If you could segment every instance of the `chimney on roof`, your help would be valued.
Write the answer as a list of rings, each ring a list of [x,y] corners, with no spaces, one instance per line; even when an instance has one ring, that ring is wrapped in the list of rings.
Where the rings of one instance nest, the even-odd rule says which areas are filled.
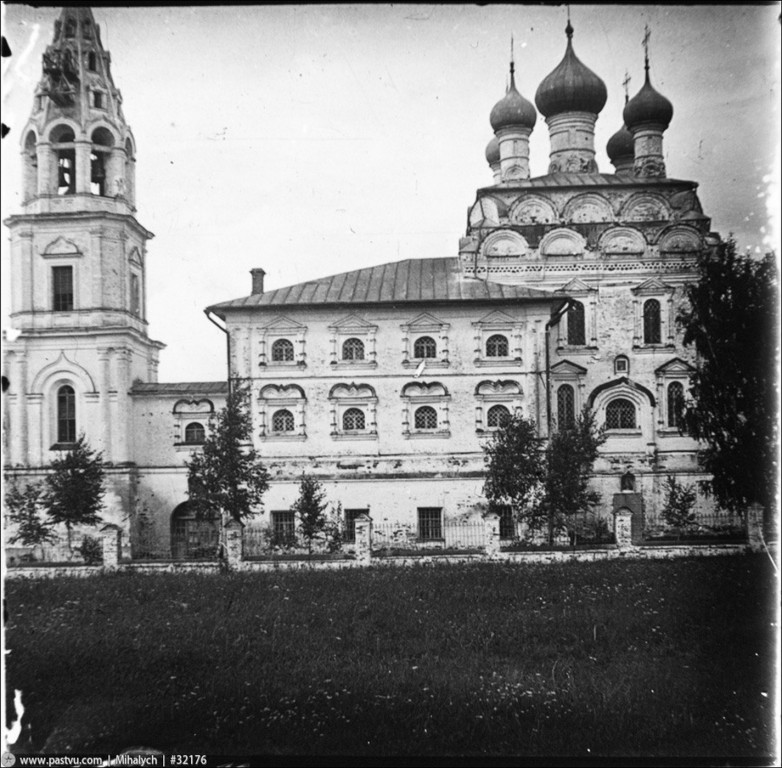
[[[254,295],[259,294],[263,294],[264,290],[264,284],[265,270],[261,268],[254,268],[250,270],[252,278],[252,288],[251,293]]]

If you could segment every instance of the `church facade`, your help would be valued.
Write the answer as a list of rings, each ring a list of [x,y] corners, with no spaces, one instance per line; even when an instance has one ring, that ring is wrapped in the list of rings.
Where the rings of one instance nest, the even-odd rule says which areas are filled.
[[[450,258],[421,258],[370,267],[265,291],[263,268],[253,269],[250,294],[206,309],[227,334],[230,381],[249,385],[254,442],[271,473],[264,511],[255,524],[286,525],[302,471],[316,475],[350,517],[367,510],[374,520],[407,523],[432,533],[446,519],[475,517],[485,510],[483,444],[510,414],[518,412],[534,419],[543,438],[589,405],[607,432],[592,482],[603,498],[602,513],[609,519],[621,476],[631,473],[645,512],[655,514],[666,475],[699,480],[695,443],[678,431],[693,355],[682,344],[675,318],[699,254],[720,243],[698,201],[696,183],[668,178],[662,142],[674,109],[651,85],[647,59],[645,85],[625,106],[624,124],[607,145],[614,172],[600,173],[595,162],[594,125],[607,97],[605,83],[576,57],[568,22],[564,58],[538,88],[534,105],[517,91],[511,62],[510,85],[489,116],[494,135],[485,151],[493,182],[477,191],[464,234]],[[175,551],[188,514],[186,460],[208,434],[210,416],[225,403],[228,381],[160,383],[155,372],[162,345],[147,334],[145,262],[151,234],[135,218],[135,145],[94,19],[89,9],[65,8],[46,52],[30,121],[22,133],[24,203],[9,219],[13,284],[12,321],[20,335],[5,344],[5,471],[22,483],[44,475],[48,464],[83,432],[107,463],[106,519],[123,524],[137,547],[142,527],[159,552]],[[528,141],[540,113],[545,119],[552,149],[546,174],[531,176]]]

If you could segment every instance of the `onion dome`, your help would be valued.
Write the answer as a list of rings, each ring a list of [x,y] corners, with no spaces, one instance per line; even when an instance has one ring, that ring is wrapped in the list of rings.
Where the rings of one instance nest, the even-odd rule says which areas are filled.
[[[513,61],[511,62],[510,77],[510,84],[505,95],[492,109],[490,115],[490,121],[492,128],[495,132],[505,127],[514,126],[524,126],[531,130],[534,126],[537,118],[537,114],[533,105],[519,93],[515,86],[514,69]]]
[[[607,143],[606,150],[610,161],[614,164],[619,160],[626,157],[633,157],[634,153],[634,140],[632,134],[624,124],[617,132],[613,134]]]
[[[499,142],[496,137],[492,137],[487,146],[485,152],[485,156],[488,163],[492,165],[500,162],[500,155]]]
[[[546,117],[570,111],[580,111],[598,114],[605,105],[607,98],[607,90],[603,81],[579,60],[573,49],[572,42],[573,28],[568,20],[566,31],[568,40],[565,54],[559,65],[542,81],[537,90],[535,100],[538,110]]]
[[[673,107],[670,101],[655,90],[650,83],[648,62],[647,61],[645,83],[639,92],[625,106],[623,116],[626,126],[631,129],[636,126],[643,124],[650,124],[661,125],[664,131],[668,126],[673,116]]]

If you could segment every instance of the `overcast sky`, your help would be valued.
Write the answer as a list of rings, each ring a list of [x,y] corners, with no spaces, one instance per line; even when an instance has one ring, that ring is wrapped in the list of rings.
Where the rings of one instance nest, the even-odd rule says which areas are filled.
[[[156,235],[149,245],[147,271],[149,335],[169,345],[161,354],[160,381],[222,379],[225,375],[224,336],[203,316],[205,306],[250,293],[250,268],[265,268],[267,289],[399,259],[456,255],[476,188],[492,184],[483,151],[492,135],[488,119],[491,108],[505,93],[511,33],[515,39],[517,86],[531,102],[538,84],[561,61],[565,48],[566,6],[377,5],[287,6],[93,8],[137,145],[137,219]],[[715,231],[735,233],[741,248],[778,251],[779,199],[780,5],[751,6],[571,6],[575,53],[607,83],[608,101],[596,124],[597,161],[601,172],[612,172],[604,146],[622,122],[624,72],[631,74],[630,96],[643,85],[643,31],[649,23],[652,84],[674,104],[674,116],[664,142],[668,176],[700,182],[700,199]],[[41,54],[51,39],[59,9],[4,6],[4,30],[14,56],[3,60],[3,120],[12,130],[2,143],[2,218],[20,211],[19,140],[41,72]],[[531,136],[531,174],[546,174],[549,148],[547,127],[541,115]],[[7,231],[2,248],[4,319],[9,309]]]

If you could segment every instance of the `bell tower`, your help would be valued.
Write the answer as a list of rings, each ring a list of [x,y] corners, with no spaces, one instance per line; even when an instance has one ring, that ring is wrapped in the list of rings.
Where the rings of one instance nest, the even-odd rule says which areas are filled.
[[[65,7],[55,25],[53,40],[43,55],[42,77],[36,89],[31,117],[22,131],[22,212],[6,219],[11,241],[11,322],[19,335],[5,345],[4,375],[7,380],[7,466],[44,467],[83,432],[92,446],[103,451],[105,460],[117,464],[133,461],[130,390],[134,381],[155,382],[159,351],[164,345],[148,338],[146,314],[146,243],[153,235],[135,219],[135,141],[123,115],[121,94],[112,81],[110,54],[102,46],[99,28],[89,8]]]

